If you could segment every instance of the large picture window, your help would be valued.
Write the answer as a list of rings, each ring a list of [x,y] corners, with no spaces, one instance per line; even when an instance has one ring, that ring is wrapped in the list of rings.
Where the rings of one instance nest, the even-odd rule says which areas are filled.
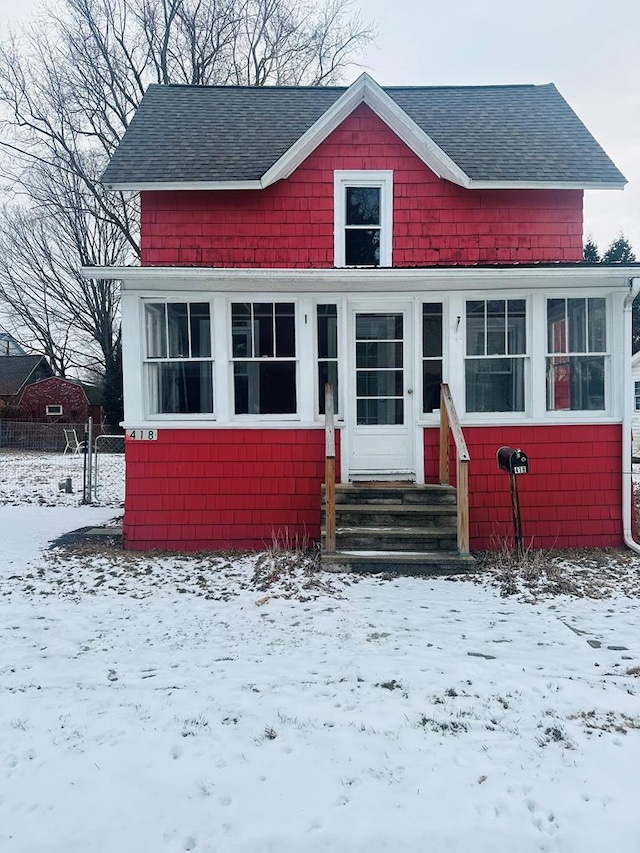
[[[442,326],[443,308],[441,303],[424,303],[422,309],[422,334],[423,342],[422,346],[423,364],[423,412],[428,413],[440,408],[440,386],[442,382],[443,345]]]
[[[604,298],[556,298],[547,300],[547,411],[576,410],[605,410],[605,360],[607,353],[606,328],[606,304]]]
[[[296,372],[295,309],[294,303],[233,303],[231,310],[233,371],[234,383],[234,414],[258,414],[262,415],[295,414],[297,410]]]
[[[465,368],[466,412],[512,412],[525,411],[525,362],[527,354],[526,335],[526,301],[520,299],[498,300],[475,300],[466,302],[466,355]]]
[[[357,171],[353,172],[336,172],[334,182],[335,204],[335,260],[335,266],[363,266],[368,267],[391,266],[392,240],[392,172]]]
[[[144,308],[146,351],[145,368],[147,376],[149,414],[209,414],[213,412],[213,383],[210,303],[173,302],[146,302]]]

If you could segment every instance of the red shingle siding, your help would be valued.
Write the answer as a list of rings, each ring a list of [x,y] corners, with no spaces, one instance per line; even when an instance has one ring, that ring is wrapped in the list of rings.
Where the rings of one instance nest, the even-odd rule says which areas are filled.
[[[159,429],[157,441],[126,441],[126,494],[124,524],[125,547],[132,549],[155,549],[206,550],[227,548],[240,549],[261,549],[271,544],[274,536],[288,537],[290,541],[317,540],[320,535],[320,493],[324,475],[324,431],[308,429],[275,430],[182,430]]]
[[[546,261],[576,261],[582,258],[582,192],[578,190],[467,190],[435,176],[366,105],[361,105],[321,144],[289,178],[260,191],[219,191],[141,192],[142,263],[146,265],[184,265],[234,267],[333,267],[333,170],[394,170],[394,214],[393,265],[401,267],[458,264]]]
[[[261,549],[272,542],[273,536],[317,540],[320,534],[320,489],[324,474],[324,434],[322,430],[160,430],[157,442],[127,441],[126,495],[124,533],[127,549],[211,550],[224,548]],[[495,549],[511,536],[512,528],[508,476],[496,468],[496,449],[505,444],[523,448],[529,455],[531,473],[518,477],[524,540],[538,548],[613,547],[622,545],[621,489],[621,425],[571,426],[476,427],[464,429],[472,459],[470,470],[470,530],[472,550]],[[438,430],[426,428],[424,441],[427,482],[437,482]]]
[[[496,452],[502,444],[520,448],[528,453],[530,474],[518,476],[519,495],[524,539],[538,548],[613,547],[622,546],[621,479],[622,430],[620,425],[587,425],[583,426],[503,426],[464,428],[471,457],[469,477],[471,547],[476,550],[495,549],[511,535],[513,530],[508,475],[497,469]],[[438,430],[425,430],[425,460],[427,480],[433,482],[437,479],[438,453]]]

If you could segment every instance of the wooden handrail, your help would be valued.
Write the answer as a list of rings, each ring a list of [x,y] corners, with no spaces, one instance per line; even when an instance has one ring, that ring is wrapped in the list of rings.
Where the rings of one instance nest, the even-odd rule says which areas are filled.
[[[440,412],[440,462],[439,466],[440,484],[450,484],[449,431],[452,434],[456,450],[457,510],[457,529],[458,549],[461,554],[465,555],[469,554],[469,512],[468,471],[470,456],[448,384],[442,382],[441,387]]]
[[[336,549],[336,511],[335,488],[335,435],[333,387],[332,383],[325,383],[325,390],[325,552],[334,553]]]

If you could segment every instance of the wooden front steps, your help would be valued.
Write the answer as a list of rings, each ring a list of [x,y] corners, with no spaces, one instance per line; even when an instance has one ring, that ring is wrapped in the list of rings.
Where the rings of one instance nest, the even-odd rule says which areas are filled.
[[[403,483],[353,483],[336,485],[336,552],[327,554],[325,547],[324,487],[322,512],[323,536],[321,561],[323,568],[333,571],[384,572],[437,575],[466,572],[476,564],[473,558],[459,553],[457,547],[457,520],[456,491],[452,486],[418,485]]]

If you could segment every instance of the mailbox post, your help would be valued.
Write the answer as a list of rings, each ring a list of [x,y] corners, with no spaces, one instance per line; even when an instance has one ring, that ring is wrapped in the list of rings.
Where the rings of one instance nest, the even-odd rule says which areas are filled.
[[[510,490],[515,544],[518,555],[522,556],[524,552],[522,536],[522,525],[520,511],[517,478],[520,475],[528,473],[528,457],[522,450],[502,445],[497,452],[497,463],[499,468],[510,475]]]

